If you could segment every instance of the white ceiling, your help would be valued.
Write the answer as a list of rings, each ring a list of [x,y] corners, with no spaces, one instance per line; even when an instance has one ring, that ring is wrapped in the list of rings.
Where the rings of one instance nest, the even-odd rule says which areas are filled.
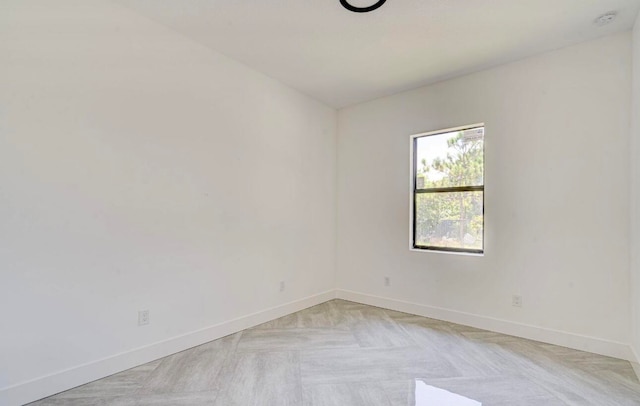
[[[640,7],[640,0],[389,0],[379,9],[371,13],[359,14],[347,11],[335,0],[114,0],[119,3],[188,37],[332,106],[338,108],[435,82],[541,52],[558,48],[631,28]],[[620,14],[612,24],[600,27],[592,23],[596,17],[613,9]],[[352,0],[352,4],[359,6],[371,5],[375,0]]]

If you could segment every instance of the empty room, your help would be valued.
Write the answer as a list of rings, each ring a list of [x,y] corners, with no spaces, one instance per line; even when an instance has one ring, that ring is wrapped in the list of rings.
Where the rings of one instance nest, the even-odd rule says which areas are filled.
[[[0,406],[640,406],[640,0],[0,0]]]

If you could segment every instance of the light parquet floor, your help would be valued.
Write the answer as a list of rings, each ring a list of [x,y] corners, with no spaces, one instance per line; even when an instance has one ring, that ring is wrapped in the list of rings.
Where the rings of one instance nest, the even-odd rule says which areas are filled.
[[[438,406],[419,392],[427,386],[445,390],[486,406],[567,406],[640,406],[640,385],[629,362],[542,343],[341,300],[333,300],[276,320],[35,402],[30,406],[84,405],[143,406],[202,406]]]

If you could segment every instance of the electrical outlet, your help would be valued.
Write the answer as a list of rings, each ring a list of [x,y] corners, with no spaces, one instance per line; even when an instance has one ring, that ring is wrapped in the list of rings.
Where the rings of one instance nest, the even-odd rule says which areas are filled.
[[[281,293],[282,292],[285,290],[285,281],[280,281],[279,289]]]
[[[140,326],[147,325],[150,323],[149,314],[149,310],[142,310],[138,312],[138,325]]]
[[[518,295],[513,295],[512,298],[512,306],[517,307],[522,307],[522,296]]]
[[[390,287],[390,276],[389,278],[388,276],[384,278],[384,285],[388,287],[389,285]]]

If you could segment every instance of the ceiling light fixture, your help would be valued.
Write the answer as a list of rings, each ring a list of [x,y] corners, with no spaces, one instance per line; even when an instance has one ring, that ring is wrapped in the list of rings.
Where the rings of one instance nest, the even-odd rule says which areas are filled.
[[[356,7],[352,5],[346,0],[340,0],[340,2],[347,10],[358,13],[363,13],[373,11],[377,9],[383,5],[386,1],[387,0],[380,0],[378,1],[374,4],[370,6],[366,7]]]

